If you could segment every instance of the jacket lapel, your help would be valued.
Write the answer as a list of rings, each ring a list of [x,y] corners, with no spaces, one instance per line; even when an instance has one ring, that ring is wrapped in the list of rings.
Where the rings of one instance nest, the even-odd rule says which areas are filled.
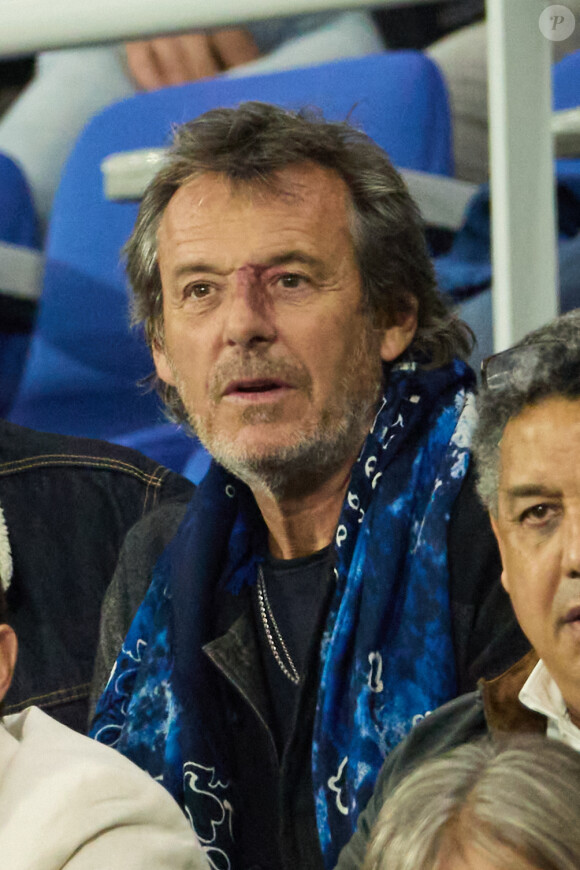
[[[504,673],[492,680],[480,680],[479,685],[481,689],[486,719],[490,730],[498,736],[502,733],[511,732],[531,732],[546,733],[546,718],[540,714],[525,707],[519,700],[518,696],[521,689],[539,660],[536,652],[532,649],[527,654]]]

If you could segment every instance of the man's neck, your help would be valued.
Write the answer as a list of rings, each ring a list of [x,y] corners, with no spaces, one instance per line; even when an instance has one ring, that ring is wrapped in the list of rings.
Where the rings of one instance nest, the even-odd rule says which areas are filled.
[[[576,728],[580,729],[580,710],[578,706],[572,706],[569,704],[567,704],[567,710],[571,721],[576,727]]]
[[[310,555],[322,549],[332,541],[339,518],[349,481],[353,462],[349,461],[318,487],[315,491],[295,497],[289,496],[277,499],[262,490],[254,491],[256,501],[268,528],[270,553],[276,558],[287,559]]]

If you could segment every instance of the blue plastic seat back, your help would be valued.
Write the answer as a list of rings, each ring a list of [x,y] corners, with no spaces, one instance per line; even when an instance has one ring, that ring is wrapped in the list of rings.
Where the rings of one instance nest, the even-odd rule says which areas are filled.
[[[457,235],[450,253],[436,259],[436,268],[440,287],[457,301],[469,299],[489,290],[492,279],[491,246],[491,216],[490,193],[488,185],[483,185],[473,198],[467,211],[465,224]],[[558,252],[560,268],[560,311],[565,312],[580,305],[580,166],[580,158],[558,159],[555,164],[558,217]],[[552,67],[553,108],[559,110],[580,107],[580,50],[567,56]],[[484,333],[491,340],[491,322],[483,324],[475,320],[468,320],[478,337]],[[490,317],[490,308],[479,305],[475,309],[479,318],[481,312]],[[483,350],[483,355],[493,352],[489,343]]]
[[[0,241],[37,249],[39,245],[39,231],[37,217],[28,185],[21,170],[11,158],[0,152]]]
[[[400,52],[247,78],[219,78],[136,96],[111,106],[91,121],[79,139],[65,169],[54,205],[48,242],[45,286],[29,362],[10,419],[18,423],[59,432],[126,440],[127,433],[158,425],[163,418],[157,398],[135,384],[152,370],[151,358],[140,336],[129,331],[127,314],[128,296],[120,258],[121,247],[130,234],[138,205],[107,202],[103,197],[100,163],[110,153],[169,144],[172,127],[217,106],[232,106],[249,99],[276,103],[291,108],[320,107],[327,119],[352,121],[376,140],[398,166],[446,174],[452,171],[450,120],[445,87],[437,67],[419,52]]]
[[[558,63],[553,66],[552,76],[553,94],[553,107],[555,111],[571,109],[580,107],[580,51],[576,51],[565,57]],[[558,161],[558,165],[567,170],[580,173],[580,154],[577,158],[568,158]]]
[[[32,303],[12,294],[13,286],[4,286],[2,278],[5,270],[1,266],[2,258],[8,256],[9,252],[2,249],[2,245],[14,246],[25,249],[31,248],[36,250],[39,246],[39,227],[31,194],[23,174],[18,166],[6,155],[0,153],[0,417],[5,414],[13,401],[22,375],[32,327]],[[11,270],[17,267],[12,260]]]
[[[552,74],[553,92],[553,106],[554,110],[563,110],[580,106],[580,51],[576,51],[566,56],[558,63],[553,66]]]

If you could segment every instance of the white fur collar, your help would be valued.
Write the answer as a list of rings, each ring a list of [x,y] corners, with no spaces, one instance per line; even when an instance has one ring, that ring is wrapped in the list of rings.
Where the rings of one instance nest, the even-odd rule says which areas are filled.
[[[4,515],[0,504],[0,581],[2,588],[6,591],[10,585],[12,577],[13,569],[11,550],[8,536],[8,532]]]

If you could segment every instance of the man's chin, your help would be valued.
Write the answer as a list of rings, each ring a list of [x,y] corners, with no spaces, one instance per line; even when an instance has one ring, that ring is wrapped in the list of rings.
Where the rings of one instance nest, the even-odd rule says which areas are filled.
[[[296,419],[271,421],[264,425],[254,419],[253,425],[237,427],[237,431],[216,426],[216,420],[210,422],[192,417],[192,423],[198,437],[214,459],[255,491],[265,491],[278,500],[285,497],[297,497],[311,493],[348,464],[354,462],[367,434],[379,393],[380,381],[376,381],[363,395],[345,387],[342,401],[326,409],[317,421],[304,421],[301,426]]]
[[[312,493],[349,461],[353,461],[364,439],[364,433],[351,431],[348,438],[335,432],[316,433],[318,437],[305,437],[293,443],[263,444],[259,447],[255,444],[237,445],[225,444],[214,438],[204,444],[215,460],[250,487],[255,492],[264,492],[276,499],[300,497]]]
[[[215,460],[230,472],[253,488],[257,487],[277,490],[282,485],[282,481],[295,474],[295,466],[297,462],[302,465],[301,456],[304,445],[296,444],[239,444],[225,443],[210,438],[210,443],[203,444]]]

